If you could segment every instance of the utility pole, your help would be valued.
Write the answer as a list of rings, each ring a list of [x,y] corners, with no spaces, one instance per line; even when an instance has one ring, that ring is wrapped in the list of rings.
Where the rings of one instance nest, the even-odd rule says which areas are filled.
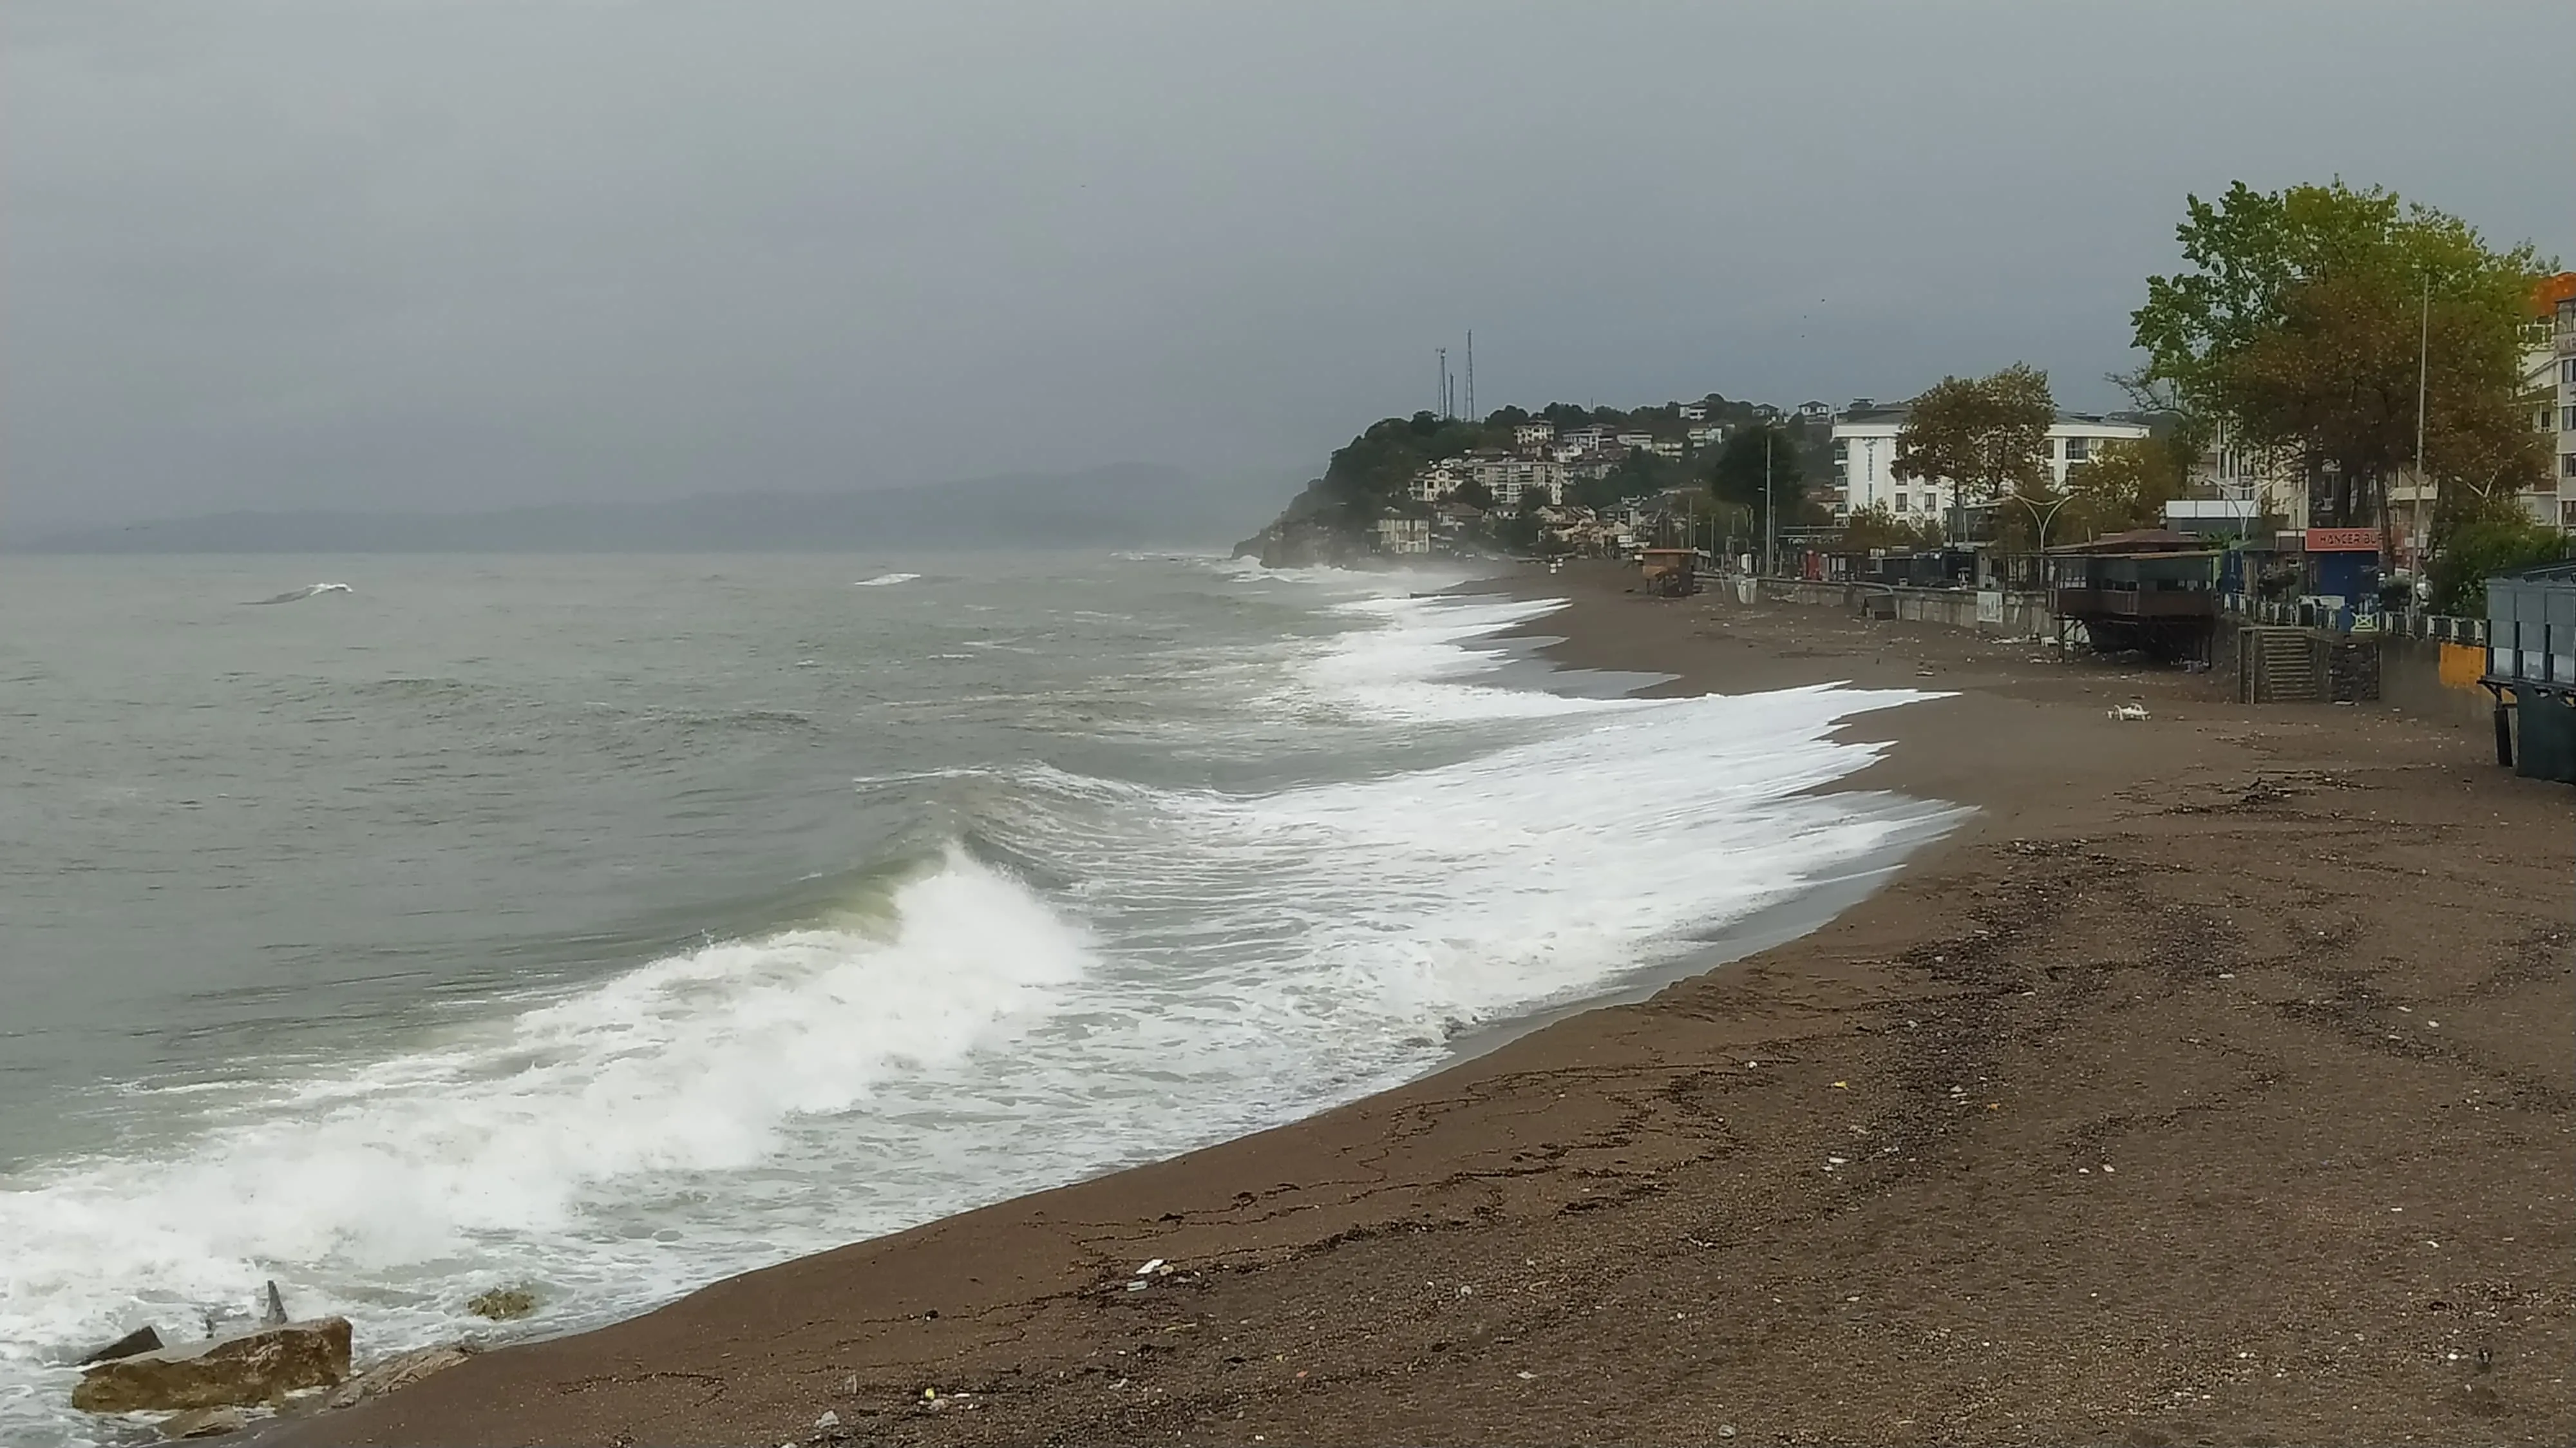
[[[1776,574],[1776,505],[1773,494],[1773,444],[1776,432],[1765,423],[1765,466],[1764,487],[1765,509],[1765,532],[1763,556],[1763,573],[1767,576]]]
[[[1466,397],[1466,415],[1471,422],[1480,419],[1475,400],[1475,378],[1472,328],[1466,332],[1465,344],[1466,356],[1465,391]]]
[[[1435,348],[1438,365],[1438,384],[1435,405],[1435,415],[1444,419],[1449,415],[1449,377],[1446,347]]]
[[[2421,524],[2426,503],[2425,444],[2429,365],[2429,305],[2431,276],[2428,269],[2425,275],[2419,333],[2419,373],[2415,449],[2415,520]],[[2386,529],[2386,509],[2383,501],[2383,528]]]

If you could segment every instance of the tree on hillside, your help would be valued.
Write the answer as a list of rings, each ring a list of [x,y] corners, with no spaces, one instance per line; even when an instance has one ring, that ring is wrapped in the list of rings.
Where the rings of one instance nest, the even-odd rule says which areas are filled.
[[[1527,410],[1516,406],[1507,405],[1488,414],[1484,421],[1490,427],[1512,427],[1531,421],[1531,415]]]
[[[1482,425],[1462,420],[1442,419],[1426,411],[1410,417],[1382,419],[1332,455],[1322,482],[1323,493],[1339,508],[1349,527],[1364,529],[1405,496],[1412,480],[1427,464],[1491,444],[1494,435]]]
[[[2187,270],[2148,279],[2147,302],[2132,314],[2134,341],[2150,358],[2138,381],[2165,385],[2190,413],[2226,423],[2246,445],[2293,451],[2316,482],[2312,508],[2318,522],[2358,526],[2383,520],[2390,475],[2412,464],[2417,444],[2419,378],[2426,400],[2420,418],[2427,471],[2443,492],[2517,484],[2537,459],[2521,407],[2518,336],[2535,282],[2548,267],[2529,244],[2497,252],[2463,221],[2378,188],[2357,191],[2338,182],[2261,194],[2238,182],[2214,203],[2190,196],[2178,233]]]
[[[2056,416],[2046,374],[2020,362],[1983,378],[1946,377],[1914,400],[1898,436],[1891,471],[1899,480],[1938,480],[1949,484],[1957,507],[1981,506],[2014,494],[2041,495],[2052,486],[2045,454],[2047,433]]]

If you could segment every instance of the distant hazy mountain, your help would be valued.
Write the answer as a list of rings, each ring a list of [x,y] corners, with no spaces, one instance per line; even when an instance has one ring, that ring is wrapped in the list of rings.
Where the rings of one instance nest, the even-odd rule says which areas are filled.
[[[29,552],[161,552],[828,551],[877,548],[1213,546],[1229,543],[1276,509],[1295,488],[1289,482],[1211,482],[1160,465],[1130,464],[1059,475],[1023,475],[871,491],[710,495],[657,503],[570,504],[457,514],[322,512],[239,512],[52,534],[16,544]]]

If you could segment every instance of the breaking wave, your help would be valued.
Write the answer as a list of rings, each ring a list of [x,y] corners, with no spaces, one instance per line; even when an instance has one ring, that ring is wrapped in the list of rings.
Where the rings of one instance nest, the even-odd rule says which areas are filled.
[[[958,836],[821,921],[704,945],[550,999],[495,1002],[500,1014],[389,1056],[284,1080],[172,1149],[104,1154],[0,1181],[0,1432],[55,1417],[76,1353],[148,1319],[179,1326],[275,1277],[299,1310],[347,1312],[370,1353],[455,1335],[466,1295],[499,1282],[538,1283],[551,1330],[622,1316],[726,1274],[1301,1116],[1437,1066],[1455,1032],[1601,993],[1727,923],[1942,827],[1941,810],[1887,795],[1811,792],[1864,766],[1885,746],[1835,740],[1841,720],[1927,696],[1824,686],[1737,697],[1582,700],[1494,685],[1508,652],[1493,635],[1556,604],[1408,595],[1342,578],[1335,608],[1351,626],[1245,705],[1263,723],[1331,716],[1398,730],[1468,729],[1447,757],[1391,773],[1253,793],[1160,788],[1037,765],[910,772],[859,782],[929,788],[969,804]],[[1283,580],[1227,565],[1246,584]]]

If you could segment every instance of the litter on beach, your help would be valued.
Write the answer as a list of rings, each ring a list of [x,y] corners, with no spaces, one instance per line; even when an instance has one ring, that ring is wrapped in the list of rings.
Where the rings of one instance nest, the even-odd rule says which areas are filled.
[[[2148,711],[2140,704],[2130,703],[2118,706],[2107,711],[2110,719],[2120,722],[2134,722],[2146,720],[2150,717]]]

